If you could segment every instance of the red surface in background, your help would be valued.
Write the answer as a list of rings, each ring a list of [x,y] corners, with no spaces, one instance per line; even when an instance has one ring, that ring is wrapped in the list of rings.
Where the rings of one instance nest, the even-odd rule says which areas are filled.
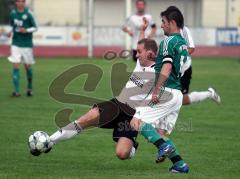
[[[87,51],[87,47],[76,47],[58,46],[52,47],[54,46],[38,46],[34,47],[34,55],[37,57],[87,57],[88,52]],[[193,57],[240,57],[240,46],[222,47],[214,47],[198,46],[200,47],[196,47],[194,54],[193,52]],[[106,52],[111,51],[115,51],[113,52],[119,53],[119,52],[124,49],[120,47],[94,47],[94,52],[93,52],[95,57],[103,57]],[[10,52],[10,46],[0,45],[0,56],[9,56]]]

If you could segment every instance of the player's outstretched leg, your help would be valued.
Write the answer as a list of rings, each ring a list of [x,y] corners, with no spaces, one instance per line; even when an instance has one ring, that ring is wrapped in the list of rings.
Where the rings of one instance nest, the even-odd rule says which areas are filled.
[[[58,130],[50,136],[51,145],[49,145],[48,150],[47,150],[43,153],[46,153],[50,152],[53,146],[54,145],[62,141],[70,139],[81,133],[81,131],[89,127],[93,126],[97,126],[99,122],[99,116],[100,114],[98,108],[93,108],[84,115],[79,118],[79,119],[74,121],[63,127]],[[40,155],[38,151],[31,151],[30,150],[31,154],[36,155],[34,156]]]
[[[221,98],[219,94],[217,92],[215,88],[211,87],[210,88],[209,86],[208,91],[210,91],[212,95],[211,94],[211,99],[215,102],[219,104],[221,103]]]
[[[196,92],[192,92],[189,94],[185,94],[183,98],[183,105],[186,105],[199,102],[209,99],[211,99],[215,102],[219,104],[221,103],[221,99],[219,95],[214,88],[210,87],[209,86],[208,91]]]

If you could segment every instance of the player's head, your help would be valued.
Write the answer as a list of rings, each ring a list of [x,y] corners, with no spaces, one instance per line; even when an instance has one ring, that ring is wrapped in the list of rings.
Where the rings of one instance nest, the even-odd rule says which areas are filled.
[[[178,8],[174,6],[169,6],[165,11],[161,12],[162,22],[161,27],[163,30],[165,35],[170,35],[168,34],[174,33],[182,28],[183,28],[184,24],[184,20],[183,16],[181,12]]]
[[[15,2],[17,9],[24,9],[25,5],[25,2],[27,1],[23,0],[15,0]]]
[[[143,39],[139,41],[138,40],[137,51],[137,55],[136,55],[139,60],[140,64],[143,66],[147,66],[151,63],[153,62],[151,61],[155,61],[156,55],[157,55],[158,47],[155,41],[151,39],[145,39],[147,38]]]
[[[141,13],[141,14],[145,12],[145,8],[146,4],[145,0],[136,0],[136,5],[137,13]]]

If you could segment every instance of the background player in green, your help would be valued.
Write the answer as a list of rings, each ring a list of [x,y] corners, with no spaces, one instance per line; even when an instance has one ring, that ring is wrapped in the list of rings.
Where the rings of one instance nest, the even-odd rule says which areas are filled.
[[[13,33],[11,48],[11,55],[8,59],[13,65],[12,77],[14,86],[14,91],[11,96],[18,97],[20,96],[20,91],[19,86],[20,76],[19,67],[20,63],[23,63],[25,67],[28,84],[27,85],[27,96],[32,96],[32,82],[33,74],[32,70],[31,65],[35,63],[33,55],[33,52],[32,47],[33,49],[32,34],[33,32],[37,31],[37,29],[35,21],[33,16],[29,9],[25,7],[25,0],[15,0],[15,2],[16,8],[12,10],[11,14],[10,15],[10,23],[12,27],[12,32],[8,33],[9,38]]]

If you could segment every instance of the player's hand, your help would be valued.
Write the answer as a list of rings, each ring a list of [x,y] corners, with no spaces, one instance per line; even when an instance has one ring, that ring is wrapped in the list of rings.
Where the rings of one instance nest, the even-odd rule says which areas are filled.
[[[9,32],[9,34],[8,32],[6,36],[9,38],[12,36],[12,32]]]
[[[145,31],[147,28],[149,24],[149,23],[146,17],[143,17],[142,21],[143,19],[143,23],[141,27],[141,31]]]
[[[133,36],[133,32],[129,31],[128,32],[129,36],[133,37],[131,36]]]
[[[153,104],[156,104],[160,102],[159,100],[160,88],[156,88],[155,86],[155,90],[154,88],[151,101]]]
[[[21,27],[20,29],[19,27],[19,32],[22,33],[27,33],[27,30],[25,28]]]

